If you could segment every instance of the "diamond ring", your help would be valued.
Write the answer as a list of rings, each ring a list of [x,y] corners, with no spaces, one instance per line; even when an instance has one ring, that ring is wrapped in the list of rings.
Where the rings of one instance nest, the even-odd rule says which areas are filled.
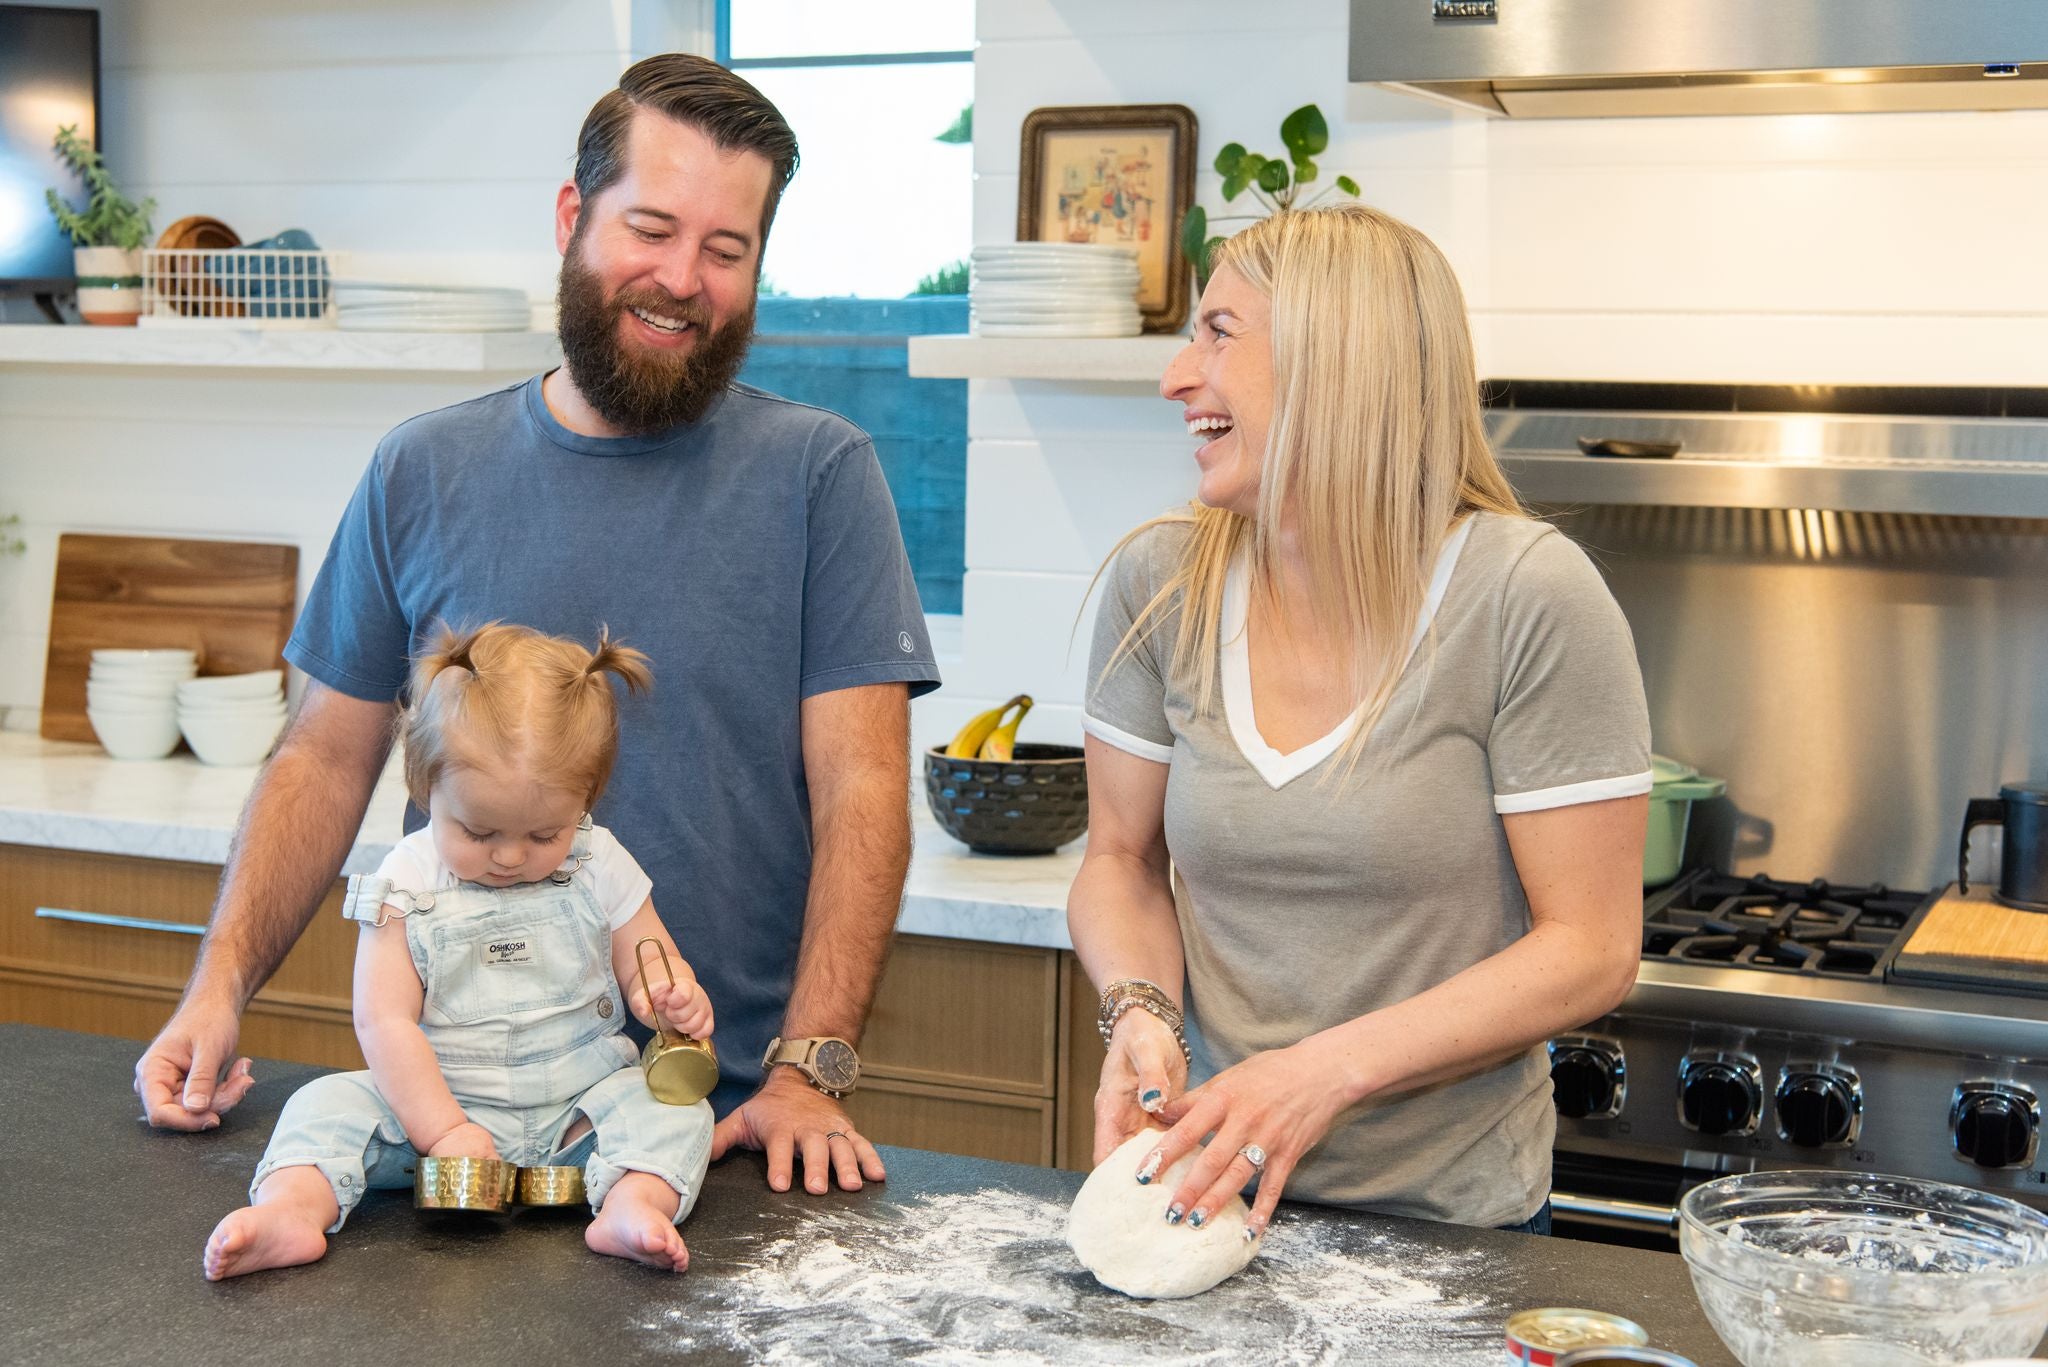
[[[1267,1155],[1263,1148],[1255,1143],[1249,1143],[1238,1149],[1238,1155],[1246,1159],[1250,1164],[1255,1172],[1261,1172],[1267,1161]]]

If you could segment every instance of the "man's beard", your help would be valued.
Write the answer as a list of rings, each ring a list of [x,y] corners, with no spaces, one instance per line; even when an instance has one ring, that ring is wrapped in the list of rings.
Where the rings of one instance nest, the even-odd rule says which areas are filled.
[[[558,291],[558,331],[570,377],[581,397],[611,426],[628,435],[650,435],[699,418],[732,381],[746,358],[755,318],[752,309],[713,329],[709,311],[700,299],[680,300],[655,287],[626,287],[607,299],[601,281],[581,260],[580,233],[564,256]],[[653,315],[686,321],[699,333],[692,348],[672,351],[633,347],[620,338],[622,317],[634,306]]]

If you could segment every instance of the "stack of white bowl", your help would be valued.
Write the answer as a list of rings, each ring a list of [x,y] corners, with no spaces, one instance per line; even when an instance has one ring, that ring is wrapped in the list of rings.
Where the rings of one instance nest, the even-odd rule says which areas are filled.
[[[332,287],[337,308],[337,326],[343,330],[424,332],[525,331],[531,327],[531,306],[523,289],[442,284],[411,284],[377,281],[337,280]]]
[[[87,715],[104,748],[116,759],[160,759],[177,747],[180,734],[176,698],[181,684],[197,675],[197,652],[184,649],[101,649],[92,651],[87,684]]]
[[[283,726],[286,713],[282,670],[274,669],[241,674],[197,677],[181,682],[176,689],[177,725],[202,763],[226,766],[253,765],[265,759]]]
[[[1049,242],[1023,242],[975,246],[970,301],[974,332],[984,336],[1021,337],[1110,337],[1138,335],[1143,319],[1135,297],[1140,279],[1136,248],[1105,244]]]

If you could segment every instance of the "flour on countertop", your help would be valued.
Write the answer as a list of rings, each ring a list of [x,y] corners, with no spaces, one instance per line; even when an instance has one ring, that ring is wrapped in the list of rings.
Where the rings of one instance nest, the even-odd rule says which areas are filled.
[[[1449,1296],[1440,1283],[1471,1271],[1474,1255],[1443,1255],[1391,1238],[1320,1226],[1281,1224],[1246,1270],[1207,1293],[1185,1300],[1140,1302],[1107,1290],[1079,1265],[1065,1242],[1066,1205],[996,1188],[976,1193],[930,1196],[882,1212],[815,1211],[798,1231],[764,1240],[703,1284],[717,1303],[674,1310],[640,1325],[679,1352],[718,1348],[764,1362],[1066,1363],[1315,1364],[1370,1361],[1377,1367],[1490,1367],[1499,1362],[1504,1310],[1477,1299]]]

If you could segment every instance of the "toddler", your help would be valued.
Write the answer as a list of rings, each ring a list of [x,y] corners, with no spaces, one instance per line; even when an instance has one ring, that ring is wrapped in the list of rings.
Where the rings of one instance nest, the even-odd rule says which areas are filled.
[[[251,1185],[251,1204],[225,1217],[207,1242],[202,1263],[208,1280],[317,1260],[368,1187],[411,1187],[418,1156],[499,1158],[521,1166],[582,1164],[593,1218],[585,1234],[590,1249],[681,1272],[688,1256],[677,1227],[693,1205],[707,1167],[714,1117],[708,1103],[666,1105],[651,1094],[623,1026],[627,1007],[645,1024],[706,1038],[713,1012],[655,912],[649,879],[614,837],[586,814],[604,790],[618,749],[613,675],[636,693],[652,684],[645,656],[602,635],[596,651],[522,627],[495,624],[463,635],[447,630],[414,666],[399,724],[408,790],[430,824],[397,844],[373,878],[352,877],[343,915],[361,922],[354,980],[354,1023],[369,1070],[318,1077],[289,1099]],[[649,946],[650,982],[620,993],[637,975],[635,943],[651,936],[666,949],[676,977],[672,988]]]

